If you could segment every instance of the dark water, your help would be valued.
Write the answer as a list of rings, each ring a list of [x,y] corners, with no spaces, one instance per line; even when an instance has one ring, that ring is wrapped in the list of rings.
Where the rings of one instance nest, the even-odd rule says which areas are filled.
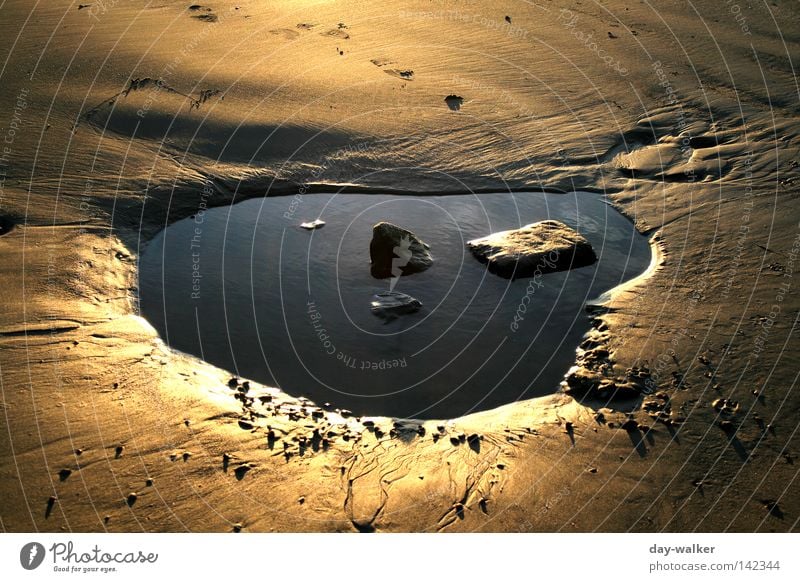
[[[258,199],[208,211],[170,226],[152,241],[140,259],[140,310],[171,346],[243,376],[359,414],[423,418],[447,418],[553,392],[574,359],[575,349],[589,325],[585,302],[646,270],[651,255],[646,238],[637,233],[630,222],[593,194],[504,194],[410,197],[367,195],[312,195]],[[595,265],[532,279],[509,281],[491,274],[466,250],[465,241],[548,218],[561,220],[588,238],[600,260]],[[398,278],[393,289],[421,300],[423,309],[388,322],[375,316],[369,306],[374,293],[389,290],[390,280],[377,280],[370,275],[369,246],[372,225],[384,219],[409,229],[430,245],[435,262],[428,271]],[[328,224],[314,232],[301,229],[296,225],[319,217]]]

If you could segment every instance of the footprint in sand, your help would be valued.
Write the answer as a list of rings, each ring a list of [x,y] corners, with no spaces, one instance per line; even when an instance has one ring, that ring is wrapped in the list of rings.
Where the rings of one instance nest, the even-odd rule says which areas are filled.
[[[463,103],[463,97],[456,95],[452,94],[447,96],[444,100],[448,107],[453,111],[459,111]]]
[[[387,59],[371,59],[371,63],[380,68],[388,75],[405,80],[413,80],[414,76],[414,71],[410,69],[400,68],[383,68],[396,63]]]
[[[293,40],[300,36],[300,32],[299,31],[286,28],[279,29],[273,29],[268,32],[273,35],[280,36],[287,40]]]
[[[321,33],[321,35],[334,38],[345,39],[349,39],[350,35],[345,30],[340,28],[332,29],[325,32]]]
[[[208,22],[218,22],[218,16],[214,13],[210,7],[205,7],[198,4],[194,4],[189,6],[188,10],[196,14],[192,14],[192,18]]]

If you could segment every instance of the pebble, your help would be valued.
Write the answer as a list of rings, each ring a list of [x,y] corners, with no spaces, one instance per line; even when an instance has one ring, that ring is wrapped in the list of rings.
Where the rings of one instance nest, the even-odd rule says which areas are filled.
[[[138,498],[138,495],[134,492],[130,492],[126,499],[126,502],[129,507],[132,507],[136,502]]]
[[[124,450],[124,446],[120,445],[115,448],[115,457],[118,458],[121,456]]]
[[[152,478],[148,478],[145,483],[147,487],[152,487],[154,483],[154,479]]]
[[[300,227],[307,230],[314,230],[320,228],[325,225],[325,222],[319,219],[314,220],[309,222],[304,222],[300,224]],[[341,51],[340,54],[344,54]]]

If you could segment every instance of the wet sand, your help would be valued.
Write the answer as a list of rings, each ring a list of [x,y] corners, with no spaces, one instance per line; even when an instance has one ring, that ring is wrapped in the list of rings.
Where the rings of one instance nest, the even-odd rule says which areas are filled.
[[[752,8],[665,2],[655,8],[615,0],[599,5],[442,2],[277,4],[219,2],[191,12],[187,3],[99,2],[81,10],[66,2],[0,7],[2,175],[0,204],[0,380],[3,430],[0,439],[0,517],[4,531],[783,531],[799,527],[797,284],[798,87],[794,76],[800,15],[791,2],[754,3]],[[287,212],[304,204],[296,193],[339,190],[412,194],[501,190],[605,193],[651,239],[661,258],[650,273],[596,306],[571,391],[455,419],[397,424],[389,418],[354,418],[250,382],[166,348],[153,328],[136,314],[137,256],[163,226],[207,208],[250,197],[285,194]]]

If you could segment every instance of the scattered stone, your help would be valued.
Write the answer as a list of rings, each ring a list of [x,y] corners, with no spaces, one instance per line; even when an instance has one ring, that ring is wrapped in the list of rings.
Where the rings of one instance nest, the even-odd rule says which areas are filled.
[[[243,419],[238,420],[238,426],[244,430],[251,430],[255,427],[254,426],[251,422]]]
[[[147,478],[145,483],[147,487],[152,487],[154,484],[154,479],[152,478]]]
[[[71,474],[72,470],[67,468],[63,468],[65,469],[60,470],[58,476],[59,474],[59,478],[62,482],[67,480]]]
[[[422,307],[422,303],[418,300],[410,296],[403,293],[391,291],[385,291],[374,294],[371,304],[371,310],[373,314],[383,319],[390,320],[394,319],[400,315],[414,313],[418,311]]]
[[[132,507],[136,502],[138,498],[138,495],[134,492],[130,492],[126,499],[126,502],[129,507]]]
[[[298,503],[301,505],[305,503],[305,498],[304,496],[300,496],[298,499]]]
[[[620,428],[629,432],[634,432],[640,429],[640,427],[637,421],[633,419],[628,419],[620,425]]]
[[[770,515],[779,519],[783,519],[784,515],[783,511],[781,510],[777,501],[770,499],[764,499],[760,501],[763,507],[767,510]]]
[[[122,445],[120,445],[115,448],[115,458],[120,458],[124,450],[124,446]]]
[[[242,524],[237,523],[232,525],[232,531],[235,533],[239,533],[241,532],[243,527]]]
[[[429,251],[430,247],[410,231],[396,225],[386,222],[381,222],[373,226],[373,235],[370,245],[371,271],[372,276],[379,279],[388,278],[394,278],[424,271],[432,265],[433,259]]]
[[[307,230],[314,230],[323,227],[326,223],[320,219],[316,219],[309,222],[304,222],[300,224],[300,227]]]
[[[242,480],[252,467],[248,464],[243,464],[239,466],[233,471],[237,480]]]
[[[489,271],[507,279],[526,277],[581,267],[593,264],[597,258],[589,242],[581,235],[563,223],[552,219],[526,225],[518,229],[498,232],[482,238],[471,240],[466,244],[472,253],[479,261],[488,265]]]
[[[228,382],[228,386],[233,389],[234,388],[238,387],[239,381],[240,380],[236,377],[231,377]]]

